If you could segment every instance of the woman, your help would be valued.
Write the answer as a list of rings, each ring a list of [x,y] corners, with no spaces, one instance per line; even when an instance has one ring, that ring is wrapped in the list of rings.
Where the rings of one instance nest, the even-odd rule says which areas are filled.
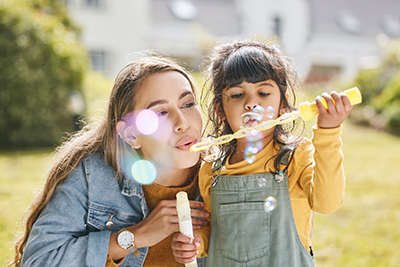
[[[198,196],[197,181],[197,173],[200,165],[199,154],[189,151],[189,147],[201,138],[202,119],[198,108],[193,84],[187,73],[179,66],[170,60],[158,57],[147,57],[126,66],[118,75],[112,90],[106,115],[96,128],[82,130],[59,148],[55,156],[55,162],[49,171],[45,185],[29,209],[24,234],[17,242],[14,266],[181,266],[174,260],[171,249],[172,234],[179,230],[176,208],[175,194],[180,191],[186,191],[192,200]],[[199,209],[203,208],[203,203],[191,200],[192,217],[207,218],[209,214]],[[152,133],[142,130],[139,118],[145,117],[145,125],[155,126]],[[200,229],[206,222],[200,219],[193,219],[194,229]],[[156,118],[155,123],[150,123],[149,118]],[[142,116],[144,111],[151,115]]]

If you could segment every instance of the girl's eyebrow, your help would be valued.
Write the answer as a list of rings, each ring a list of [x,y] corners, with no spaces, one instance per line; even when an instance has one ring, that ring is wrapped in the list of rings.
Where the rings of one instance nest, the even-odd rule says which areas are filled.
[[[170,102],[166,99],[160,99],[162,100],[157,100],[150,103],[150,104],[145,108],[148,109],[154,106],[164,104],[166,104]],[[193,92],[189,90],[184,91],[179,97],[179,100],[190,94],[191,95],[193,95]]]

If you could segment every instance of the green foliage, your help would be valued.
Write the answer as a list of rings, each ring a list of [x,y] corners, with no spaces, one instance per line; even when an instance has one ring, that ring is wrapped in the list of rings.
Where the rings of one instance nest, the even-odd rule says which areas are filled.
[[[379,68],[366,70],[361,70],[354,82],[352,86],[357,86],[361,90],[363,97],[363,102],[361,105],[354,107],[351,117],[353,121],[366,125],[385,130],[396,135],[400,135],[400,40],[391,40],[384,51],[382,64]]]
[[[21,0],[3,0],[0,4],[0,104],[0,147],[47,146],[51,146],[58,143],[63,133],[71,130],[73,125],[72,113],[67,111],[71,92],[82,91],[82,85],[83,75],[87,65],[87,53],[77,41],[78,29],[72,25],[63,9],[60,1],[42,0],[25,1]]]

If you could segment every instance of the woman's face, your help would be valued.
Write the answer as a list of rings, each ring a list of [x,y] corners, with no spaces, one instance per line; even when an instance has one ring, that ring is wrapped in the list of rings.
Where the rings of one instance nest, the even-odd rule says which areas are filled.
[[[200,153],[190,151],[190,147],[197,142],[201,141],[202,119],[195,97],[189,82],[182,74],[176,71],[166,71],[168,72],[153,74],[147,77],[138,89],[134,114],[138,118],[141,111],[146,110],[152,110],[156,114],[155,118],[157,123],[148,119],[138,123],[138,119],[134,129],[134,133],[138,147],[141,151],[144,158],[151,161],[159,168],[176,169],[185,169],[194,166],[199,160]],[[146,133],[140,132],[140,124],[155,129],[154,133]],[[154,125],[158,123],[158,127],[151,127],[152,122]]]

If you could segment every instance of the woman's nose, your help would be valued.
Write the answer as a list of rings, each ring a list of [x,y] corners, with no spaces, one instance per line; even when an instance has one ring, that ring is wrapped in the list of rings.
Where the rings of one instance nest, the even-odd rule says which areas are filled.
[[[176,116],[175,122],[174,125],[174,131],[177,132],[182,132],[186,131],[189,127],[189,123],[184,115],[180,111]]]

